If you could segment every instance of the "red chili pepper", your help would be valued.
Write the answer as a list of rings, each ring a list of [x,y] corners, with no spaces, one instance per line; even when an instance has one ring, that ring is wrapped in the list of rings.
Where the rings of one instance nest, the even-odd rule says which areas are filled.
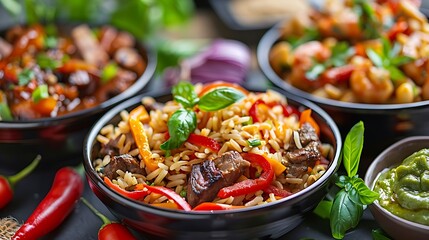
[[[137,239],[132,234],[125,226],[119,223],[110,221],[107,217],[100,212],[85,199],[81,197],[81,201],[96,215],[103,221],[103,224],[100,228],[98,232],[98,239],[101,240],[133,240]]]
[[[280,189],[272,185],[270,185],[263,190],[264,192],[269,194],[272,193],[276,196],[282,197],[283,198],[291,195],[292,193],[284,189]]]
[[[70,213],[81,196],[83,191],[84,186],[82,176],[75,169],[68,167],[64,167],[57,170],[51,189],[45,197],[39,204],[27,220],[18,230],[12,238],[12,240],[37,239],[45,235],[56,228]]]
[[[150,186],[146,184],[144,184],[144,186],[143,190],[129,191],[125,190],[114,184],[112,182],[109,178],[105,177],[104,178],[104,182],[110,187],[122,195],[136,200],[140,199],[146,196],[151,192],[155,193],[160,194],[175,202],[179,209],[182,209],[186,211],[190,211],[191,209],[190,205],[185,201],[182,197],[172,190],[168,188],[160,186]],[[144,189],[146,188],[147,190]]]
[[[200,146],[203,146],[208,148],[215,152],[217,152],[221,149],[221,145],[215,140],[211,138],[204,136],[191,133],[188,138],[187,141],[192,144]]]
[[[219,198],[226,198],[232,196],[238,196],[258,191],[258,190],[262,190],[269,186],[273,180],[274,176],[274,171],[271,165],[268,161],[264,156],[252,153],[241,153],[242,157],[248,161],[253,165],[258,165],[264,170],[258,179],[247,179],[243,181],[234,184],[234,185],[222,188],[218,193]]]
[[[15,175],[6,177],[4,176],[0,176],[0,209],[1,209],[7,205],[13,198],[14,193],[13,190],[15,184],[21,180],[33,171],[39,163],[41,158],[39,154],[31,163]]]
[[[207,211],[224,210],[228,210],[240,208],[242,208],[245,206],[235,206],[227,204],[216,203],[210,202],[203,202],[192,209],[192,210],[197,211]]]

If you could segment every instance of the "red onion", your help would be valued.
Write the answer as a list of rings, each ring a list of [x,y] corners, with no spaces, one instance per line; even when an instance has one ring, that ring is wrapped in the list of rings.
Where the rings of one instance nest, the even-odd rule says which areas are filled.
[[[180,80],[189,80],[193,83],[202,82],[200,83],[205,83],[222,80],[223,81],[240,84],[245,81],[245,77],[250,65],[251,58],[249,46],[235,40],[221,39],[217,39],[206,49],[198,54],[182,61],[181,67],[180,71],[171,68],[166,70],[164,74],[164,78],[169,85],[173,85]]]

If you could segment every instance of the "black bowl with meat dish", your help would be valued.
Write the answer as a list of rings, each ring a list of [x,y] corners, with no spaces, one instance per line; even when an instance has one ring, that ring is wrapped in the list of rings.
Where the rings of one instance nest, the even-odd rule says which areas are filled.
[[[4,168],[21,168],[27,164],[38,154],[42,155],[41,164],[58,164],[77,163],[81,156],[83,139],[92,124],[106,111],[120,102],[141,92],[152,78],[156,67],[156,53],[147,45],[142,43],[129,34],[109,26],[91,27],[84,24],[78,25],[65,24],[61,25],[48,25],[16,26],[5,30],[0,40],[0,161]]]
[[[113,146],[117,146],[122,141],[121,146],[128,145],[126,141],[120,140],[122,135],[115,135],[106,143],[101,143],[99,139],[101,134],[116,125],[124,128],[124,110],[130,111],[130,115],[143,104],[148,109],[156,109],[160,106],[147,104],[146,98],[155,99],[156,103],[165,103],[172,100],[172,95],[158,92],[142,94],[119,105],[105,114],[93,127],[85,140],[84,151],[84,165],[89,185],[95,194],[117,218],[142,234],[142,237],[152,239],[232,239],[279,238],[297,226],[303,221],[305,213],[311,211],[326,194],[340,163],[339,157],[342,144],[341,136],[335,123],[325,111],[308,101],[294,96],[277,89],[273,89],[283,97],[287,97],[287,105],[302,110],[311,109],[313,118],[320,128],[320,141],[330,146],[329,162],[324,173],[312,184],[296,192],[278,197],[274,202],[246,207],[232,207],[227,203],[213,206],[213,196],[201,203],[208,193],[217,193],[219,188],[212,187],[220,181],[228,181],[229,175],[225,173],[225,168],[240,168],[239,164],[224,164],[230,158],[235,158],[236,152],[223,150],[223,154],[219,157],[223,147],[217,148],[219,155],[210,161],[206,161],[205,155],[201,157],[195,153],[196,158],[186,156],[194,147],[188,145],[200,146],[205,140],[200,140],[200,143],[191,140],[192,134],[178,150],[172,150],[158,166],[155,170],[146,171],[150,168],[137,151],[135,158],[124,154],[119,150],[113,150]],[[140,191],[137,186],[152,187],[158,188],[169,187],[172,179],[180,173],[187,174],[184,180],[187,189],[183,195],[184,188],[178,190],[178,186],[172,188],[180,199],[172,208],[170,201],[159,203],[147,196],[127,198],[122,195]],[[128,182],[125,171],[145,175],[143,181],[133,185],[121,186],[122,190],[118,190],[118,185],[112,188],[112,180],[105,180],[113,174],[120,175],[115,178],[115,184],[120,184],[119,181]],[[163,132],[159,135],[145,126],[145,131],[148,135],[150,149],[153,153],[163,155],[163,151],[157,151],[157,145],[150,142],[155,138],[172,139]],[[179,171],[167,162],[178,156],[177,162],[202,160],[192,166],[192,170],[183,168]],[[160,170],[163,164],[170,165],[162,182],[155,183],[163,170],[159,172],[156,178],[145,174]],[[192,208],[180,207],[187,205],[179,202],[184,200],[190,204]],[[293,164],[289,163],[287,172],[292,174]],[[306,143],[300,150],[306,151],[310,143]],[[245,153],[242,159],[249,160],[249,153]],[[261,178],[266,172],[256,170]],[[277,193],[273,193],[272,197],[281,195],[282,189]],[[242,177],[252,172],[249,167],[248,172],[244,171]],[[152,118],[158,115],[152,112],[148,115]],[[147,125],[157,124],[152,121],[149,123],[142,120]],[[218,171],[223,172],[218,182]],[[252,199],[256,193],[247,193]],[[273,150],[272,154],[284,152]],[[208,121],[215,121],[213,115]],[[261,107],[258,111],[264,111],[265,107]],[[152,195],[161,200],[160,195]],[[133,117],[129,117],[130,126]],[[315,136],[314,130],[309,136]],[[227,135],[225,141],[231,141]],[[142,170],[141,166],[141,162],[145,162]],[[300,174],[307,172],[307,167]],[[281,178],[276,173],[276,180]],[[226,211],[225,204],[230,207]],[[200,206],[202,211],[196,211]],[[208,162],[215,162],[211,166]],[[195,198],[201,201],[196,203]],[[124,189],[129,192],[124,194]]]
[[[347,134],[349,130],[357,121],[362,120],[365,125],[365,146],[363,152],[362,171],[369,166],[370,162],[377,154],[391,144],[405,137],[414,135],[429,134],[429,126],[426,121],[429,114],[429,81],[425,76],[427,70],[427,56],[423,53],[415,58],[403,55],[404,44],[412,44],[421,32],[412,34],[411,26],[416,20],[406,14],[415,14],[423,26],[429,26],[425,17],[420,13],[415,13],[415,8],[406,3],[401,3],[402,8],[409,8],[410,12],[402,14],[398,21],[393,23],[389,37],[390,41],[383,37],[373,40],[361,41],[362,36],[358,34],[355,38],[347,39],[351,36],[335,36],[342,32],[325,33],[335,28],[324,29],[325,23],[334,24],[345,27],[340,23],[349,24],[350,18],[338,19],[326,19],[326,15],[317,14],[306,18],[302,16],[301,21],[279,23],[268,30],[260,40],[257,50],[257,56],[259,67],[271,83],[292,94],[314,102],[323,109],[334,119],[343,135]],[[302,38],[286,37],[298,28],[305,32]],[[377,61],[380,57],[385,59],[384,52],[388,53],[392,60],[385,61],[384,66],[379,66]],[[302,28],[309,22],[317,27]],[[397,29],[399,25],[408,27],[401,32]],[[300,71],[300,66],[307,66],[307,72]],[[353,33],[353,29],[359,28],[355,23],[349,30]],[[405,64],[401,64],[397,59],[402,59]],[[299,52],[303,54],[295,55],[291,52]],[[412,96],[400,98],[410,93]],[[307,56],[310,62],[304,63]],[[348,33],[343,27],[343,34]],[[294,25],[295,23],[296,28],[287,28]],[[322,54],[321,49],[328,50]],[[378,83],[377,76],[381,76]]]

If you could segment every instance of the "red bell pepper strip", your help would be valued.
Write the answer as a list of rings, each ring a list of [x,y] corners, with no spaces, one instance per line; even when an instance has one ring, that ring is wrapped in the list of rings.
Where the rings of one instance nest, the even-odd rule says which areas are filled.
[[[197,211],[209,211],[224,210],[228,210],[242,208],[245,206],[235,206],[227,204],[216,203],[210,202],[203,202],[192,209],[192,210]]]
[[[346,82],[350,79],[352,74],[355,69],[355,65],[349,64],[347,65],[331,68],[325,71],[321,76],[321,78],[324,84],[331,83],[331,84],[342,83]]]
[[[208,148],[215,152],[217,152],[221,149],[221,145],[215,140],[211,138],[204,136],[191,133],[188,138],[187,141],[192,144],[200,146],[203,146]]]
[[[292,193],[286,190],[282,189],[280,189],[272,185],[270,185],[264,189],[263,190],[264,192],[269,194],[272,193],[276,196],[281,197],[283,198],[291,195]]]
[[[113,183],[108,177],[104,177],[104,182],[112,189],[122,195],[129,198],[136,200],[138,200],[143,198],[150,194],[150,192],[146,189],[134,191],[128,191],[119,187],[119,186]]]
[[[261,104],[265,104],[265,102],[261,99],[259,99],[254,102],[249,110],[249,116],[252,118],[253,122],[253,123],[260,122],[260,118],[258,116],[258,105]]]
[[[103,225],[100,228],[98,232],[98,239],[101,240],[136,240],[137,238],[133,236],[131,232],[123,225],[117,222],[113,222],[111,221],[104,215],[100,212],[85,199],[81,197],[81,201],[96,215],[103,221]]]
[[[397,35],[401,33],[406,33],[409,28],[408,24],[406,21],[402,20],[398,21],[387,31],[387,36],[391,42],[395,40]]]
[[[255,192],[264,189],[270,185],[274,178],[274,171],[271,165],[264,156],[252,153],[241,153],[242,157],[253,165],[259,166],[264,170],[258,179],[247,179],[243,181],[234,184],[234,185],[222,188],[218,193],[219,198],[227,198],[231,196],[238,196],[246,194]]]
[[[13,193],[14,195],[13,189],[15,184],[21,180],[33,171],[36,167],[40,161],[41,158],[39,154],[31,163],[15,175],[6,177],[0,175],[0,209],[1,209],[7,205],[13,198]]]
[[[113,184],[109,178],[105,177],[104,178],[104,182],[110,187],[122,195],[136,200],[140,199],[146,196],[151,192],[155,193],[160,194],[175,202],[179,209],[182,209],[186,211],[190,211],[191,209],[190,205],[185,201],[182,197],[172,190],[168,188],[160,186],[150,186],[146,184],[144,184],[143,190],[129,191],[126,190],[121,188],[115,184]]]
[[[18,230],[12,238],[12,240],[29,240],[38,239],[47,234],[53,230],[62,223],[64,219],[68,216],[83,193],[84,183],[81,174],[74,169],[69,167],[64,167],[57,170],[51,189],[27,220]]]

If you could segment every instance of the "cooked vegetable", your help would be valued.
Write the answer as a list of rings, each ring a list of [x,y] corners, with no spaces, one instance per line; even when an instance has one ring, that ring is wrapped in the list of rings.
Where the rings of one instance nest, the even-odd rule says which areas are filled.
[[[0,175],[0,209],[1,209],[7,205],[13,198],[13,189],[15,185],[16,184],[21,180],[31,173],[37,166],[41,158],[39,154],[31,163],[15,175],[6,177]]]
[[[128,229],[123,225],[119,223],[110,221],[107,217],[100,212],[85,199],[81,197],[81,201],[96,215],[102,220],[103,224],[100,228],[98,232],[98,239],[101,240],[118,240],[122,239],[127,240],[132,240],[136,239]]]
[[[69,214],[70,214],[83,192],[84,185],[82,175],[76,170],[69,167],[63,167],[57,171],[51,187],[49,191],[33,212],[22,226],[18,230],[12,238],[13,240],[36,239],[43,237],[60,225]]]

